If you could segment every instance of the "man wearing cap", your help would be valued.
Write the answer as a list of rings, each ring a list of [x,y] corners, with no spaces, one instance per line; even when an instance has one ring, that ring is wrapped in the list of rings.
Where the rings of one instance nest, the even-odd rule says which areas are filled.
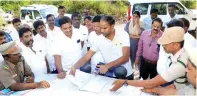
[[[187,79],[190,83],[190,84],[179,90],[170,88],[158,88],[144,89],[142,90],[143,92],[154,93],[161,95],[196,95],[196,73],[197,59],[196,61],[197,55],[197,49],[196,51],[197,46],[188,46],[189,51],[188,49],[188,51],[190,58],[189,57],[186,70],[187,74]]]
[[[175,20],[171,20],[167,25],[168,29],[169,28],[177,26],[181,27],[185,30],[184,39],[184,45],[183,49],[184,47],[187,52],[189,50],[185,47],[187,46],[191,46],[195,44],[196,44],[195,40],[187,31],[189,27],[189,21],[185,19],[186,20],[177,19],[173,19]],[[160,74],[165,73],[168,69],[169,67],[170,61],[169,57],[173,54],[169,53],[167,53],[165,52],[163,47],[161,46],[160,45],[159,58],[157,64],[157,70],[158,74]],[[164,87],[169,85],[173,83],[174,82],[169,82],[169,83],[162,85]]]
[[[22,57],[20,53],[21,52],[21,48],[16,44],[16,41],[11,41],[11,42],[0,45],[0,53],[3,55],[4,61],[1,65],[0,63],[0,90],[3,90],[5,88],[10,88],[10,90],[15,91],[20,90],[24,90],[38,88],[48,88],[50,86],[48,82],[44,81],[38,82],[39,83],[34,83],[34,75],[30,68],[21,57]],[[24,81],[24,77],[26,77],[26,81]]]
[[[152,79],[148,80],[135,80],[131,81],[127,80],[117,80],[113,83],[114,85],[114,86],[111,90],[111,91],[115,91],[117,90],[125,84],[126,84],[139,87],[152,88],[159,86],[168,82],[174,81],[174,82],[176,89],[180,89],[186,86],[188,83],[186,79],[186,71],[185,71],[187,64],[187,60],[189,56],[188,54],[183,47],[184,41],[184,29],[180,27],[172,27],[166,29],[163,34],[158,40],[158,44],[160,44],[163,46],[166,53],[171,53],[174,55],[169,58],[171,60],[171,64],[169,65],[169,69],[164,73],[163,73],[160,75],[158,75]]]

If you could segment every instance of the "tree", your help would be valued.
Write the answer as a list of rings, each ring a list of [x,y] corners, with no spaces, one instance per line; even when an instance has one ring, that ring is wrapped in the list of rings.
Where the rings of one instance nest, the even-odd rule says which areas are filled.
[[[196,5],[197,1],[195,0],[181,0],[182,4],[186,7],[190,9],[196,9]]]

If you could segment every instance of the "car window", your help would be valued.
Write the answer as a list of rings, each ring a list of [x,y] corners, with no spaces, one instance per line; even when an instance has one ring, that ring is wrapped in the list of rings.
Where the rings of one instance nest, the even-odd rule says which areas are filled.
[[[135,11],[139,11],[141,15],[146,15],[148,10],[148,5],[150,4],[146,3],[143,3],[139,4],[134,4],[133,7],[132,13]]]
[[[32,10],[21,10],[21,20],[24,20],[27,12],[31,13],[30,14],[30,17],[29,15],[30,19],[33,19],[32,14]]]
[[[174,3],[176,12],[177,14],[182,15],[186,14],[185,10],[183,6],[177,3]]]
[[[45,17],[49,14],[53,14],[53,15],[57,14],[57,10],[54,9],[56,8],[50,7],[49,8],[41,9],[40,12],[43,18],[47,18]]]
[[[152,4],[151,9],[156,8],[154,9],[158,9],[158,15],[166,15],[167,13],[167,9],[166,11],[167,7],[167,4],[163,3],[158,4],[160,3],[154,3],[156,4]]]
[[[41,17],[39,12],[36,10],[34,10],[34,17],[36,18],[37,17]]]

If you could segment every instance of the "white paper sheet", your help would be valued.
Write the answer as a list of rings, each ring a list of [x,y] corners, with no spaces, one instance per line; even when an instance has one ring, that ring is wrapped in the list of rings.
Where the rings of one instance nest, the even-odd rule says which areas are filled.
[[[88,91],[96,93],[100,93],[101,91],[106,85],[109,79],[108,77],[99,76],[95,76],[90,79],[92,80],[88,80],[90,81],[83,87],[80,89],[83,90]]]
[[[79,87],[79,90],[92,92],[95,93],[100,93],[103,88],[104,88],[107,83],[109,79],[108,77],[98,76],[100,75],[95,76],[95,75],[82,72],[83,71],[76,70],[76,72],[75,76],[69,75],[67,75],[67,77],[71,82]]]
[[[119,95],[117,96],[132,96],[130,95],[135,96],[140,96],[142,92],[140,89],[143,89],[140,87],[126,86],[124,86],[119,89],[121,91]]]

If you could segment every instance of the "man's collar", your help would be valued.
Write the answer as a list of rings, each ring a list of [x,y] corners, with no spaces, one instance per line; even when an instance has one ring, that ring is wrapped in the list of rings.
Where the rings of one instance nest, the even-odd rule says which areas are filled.
[[[159,31],[156,36],[157,37],[161,36],[160,35],[161,32],[162,34],[162,31]],[[150,37],[152,33],[152,30],[148,30],[150,31],[148,34]]]
[[[13,70],[17,64],[16,65],[10,62],[5,60],[4,68],[8,67],[6,68],[11,69]]]
[[[171,56],[172,61],[176,62],[177,60],[180,56],[185,50],[184,48],[181,48],[176,54]]]

